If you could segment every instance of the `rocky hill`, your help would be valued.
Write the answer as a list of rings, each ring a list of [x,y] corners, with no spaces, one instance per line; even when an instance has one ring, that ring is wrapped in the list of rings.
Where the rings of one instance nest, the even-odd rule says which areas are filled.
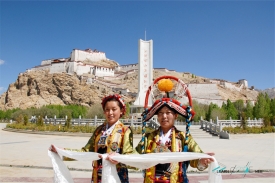
[[[8,90],[0,96],[0,110],[4,110],[16,108],[25,109],[31,107],[40,107],[44,105],[53,104],[67,105],[68,104],[77,104],[87,106],[91,106],[99,104],[102,97],[106,95],[114,93],[114,88],[128,89],[130,90],[129,94],[125,95],[124,99],[128,102],[136,100],[134,94],[138,92],[138,72],[136,71],[116,73],[116,77],[107,77],[94,79],[94,76],[85,75],[80,77],[76,75],[72,75],[65,73],[57,73],[51,74],[47,71],[41,70],[39,71],[32,71],[23,73],[19,75],[15,83],[10,84]],[[251,89],[242,89],[239,91],[233,89],[229,89],[215,84],[216,93],[209,93],[203,94],[204,88],[197,96],[192,95],[195,99],[201,97],[202,95],[207,96],[207,100],[211,101],[211,95],[218,95],[219,100],[225,100],[229,99],[233,101],[240,99],[245,101],[250,100],[255,101],[259,92]],[[195,76],[189,73],[181,73],[173,71],[154,69],[154,79],[160,76],[167,75],[175,76],[181,79],[186,83],[191,85],[200,84],[205,84],[209,83],[209,79],[198,76]]]
[[[77,76],[73,75],[69,75],[64,73],[56,74],[51,74],[47,71],[41,71],[37,71],[27,72],[19,75],[17,81],[9,85],[9,87],[7,91],[1,95],[0,100],[0,108],[1,110],[17,108],[21,108],[23,109],[31,107],[40,107],[44,105],[53,104],[58,104],[62,105],[71,104],[78,104],[88,106],[95,104],[100,102],[99,98],[103,97],[106,92],[109,93],[108,88],[104,87],[99,84],[88,85],[88,84],[82,82]]]
[[[275,98],[275,88],[267,88],[269,89],[261,90],[257,90],[262,93],[267,93],[267,95],[271,98]]]

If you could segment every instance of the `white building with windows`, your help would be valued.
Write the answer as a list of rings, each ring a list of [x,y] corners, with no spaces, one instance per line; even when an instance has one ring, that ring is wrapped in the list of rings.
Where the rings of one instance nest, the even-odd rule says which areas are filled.
[[[40,66],[36,66],[30,70],[43,70],[47,69],[52,73],[67,73],[72,74],[76,73],[78,75],[88,74],[92,74],[99,77],[108,76],[114,76],[114,73],[115,67],[112,68],[108,67],[100,66],[92,63],[104,60],[110,60],[108,59],[107,59],[105,54],[106,53],[95,50],[88,49],[82,50],[74,49],[71,53],[70,58],[50,59],[44,60],[42,61]],[[91,64],[88,63],[90,62]]]

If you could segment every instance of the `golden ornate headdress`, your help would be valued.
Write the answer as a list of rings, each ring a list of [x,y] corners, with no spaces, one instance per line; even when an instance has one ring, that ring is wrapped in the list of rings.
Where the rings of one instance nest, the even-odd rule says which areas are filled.
[[[146,121],[150,120],[155,114],[158,110],[160,108],[164,105],[167,105],[172,108],[181,115],[186,118],[188,118],[188,113],[190,113],[192,119],[195,114],[195,112],[191,110],[192,104],[192,99],[190,93],[186,84],[181,80],[173,76],[163,76],[158,78],[153,82],[153,83],[148,89],[146,95],[144,109],[145,107],[145,110],[143,114],[143,120]],[[184,106],[180,101],[183,97],[187,96],[189,102],[189,106]],[[149,100],[151,99],[153,100],[153,104],[149,109],[148,104],[148,100]],[[190,112],[187,111],[190,110]]]

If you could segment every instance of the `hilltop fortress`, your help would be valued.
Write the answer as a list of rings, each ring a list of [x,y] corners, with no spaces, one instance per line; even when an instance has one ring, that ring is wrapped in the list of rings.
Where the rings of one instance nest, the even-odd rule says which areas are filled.
[[[43,60],[40,66],[37,66],[27,71],[40,70],[49,70],[50,74],[57,73],[62,73],[75,74],[82,77],[86,77],[87,82],[91,83],[99,78],[100,82],[105,85],[112,88],[114,92],[119,92],[125,94],[129,91],[131,95],[136,95],[132,93],[133,89],[131,88],[125,88],[125,84],[116,84],[109,82],[119,78],[124,78],[125,76],[135,72],[138,70],[138,63],[125,65],[120,65],[116,62],[107,58],[105,53],[100,51],[89,49],[81,50],[77,49],[73,49],[71,53],[69,58]],[[229,82],[224,80],[216,79],[203,79],[203,82],[191,81],[196,83],[189,83],[189,90],[191,91],[193,98],[202,103],[206,104],[215,103],[221,106],[225,99],[222,98],[219,93],[218,86],[226,89],[234,91],[241,92],[241,90],[252,90],[248,88],[248,83],[244,78],[235,83]],[[157,70],[167,75],[172,72],[176,72],[176,71],[165,69],[167,68],[154,68],[155,72]],[[185,73],[186,76],[190,75],[190,73]],[[255,100],[251,100],[253,104]],[[101,64],[105,62],[107,64]]]
[[[124,95],[126,102],[134,102],[138,93],[138,74],[139,64],[120,65],[116,62],[107,58],[105,53],[96,50],[86,49],[85,50],[73,49],[69,58],[64,58],[43,60],[40,65],[27,70],[23,73],[20,73],[16,82],[10,85],[7,91],[0,96],[0,110],[16,108],[40,107],[44,105],[53,104],[58,104],[62,105],[71,104],[76,104],[90,106],[100,102],[100,98],[106,94],[115,93],[120,93]],[[202,77],[186,72],[178,72],[164,68],[153,68],[153,79],[165,75],[171,75],[179,78],[187,84],[193,99],[203,104],[208,104],[213,103],[219,106],[229,98],[232,102],[241,99],[245,102],[251,102],[253,105],[256,100],[259,92],[253,89],[248,87],[248,83],[244,78],[235,83],[219,79],[210,79]]]
[[[114,76],[114,67],[112,67],[112,65],[107,66],[103,66],[97,63],[100,61],[115,62],[108,59],[107,59],[105,54],[106,53],[95,50],[88,49],[82,50],[74,49],[71,53],[69,58],[65,58],[53,59],[43,60],[40,65],[33,68],[28,71],[37,70],[49,70],[51,74],[54,73],[67,73],[71,74],[76,73],[77,75],[90,74],[101,77],[104,76]]]

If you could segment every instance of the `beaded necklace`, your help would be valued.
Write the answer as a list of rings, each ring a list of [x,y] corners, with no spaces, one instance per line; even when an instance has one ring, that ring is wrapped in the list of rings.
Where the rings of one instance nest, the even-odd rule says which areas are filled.
[[[117,122],[114,124],[108,129],[108,123],[104,126],[101,132],[101,136],[98,142],[98,145],[103,147],[106,146],[106,141],[107,137],[112,135],[112,131],[113,131],[115,127],[118,122]]]

